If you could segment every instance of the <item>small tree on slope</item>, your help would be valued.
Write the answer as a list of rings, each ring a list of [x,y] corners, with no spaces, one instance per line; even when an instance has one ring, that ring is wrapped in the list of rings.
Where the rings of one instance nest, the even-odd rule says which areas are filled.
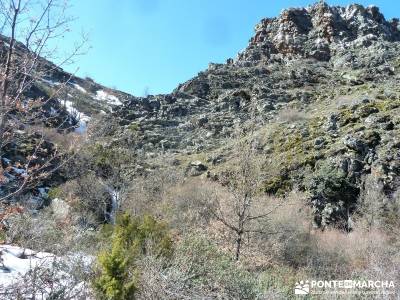
[[[110,300],[126,300],[135,298],[135,293],[138,289],[138,271],[134,263],[145,255],[166,256],[170,256],[172,249],[172,242],[166,227],[163,223],[156,221],[152,216],[145,216],[141,218],[133,218],[129,214],[125,214],[118,218],[118,219],[111,236],[111,249],[105,250],[100,253],[98,259],[100,276],[94,281],[94,286],[98,294],[99,298]]]

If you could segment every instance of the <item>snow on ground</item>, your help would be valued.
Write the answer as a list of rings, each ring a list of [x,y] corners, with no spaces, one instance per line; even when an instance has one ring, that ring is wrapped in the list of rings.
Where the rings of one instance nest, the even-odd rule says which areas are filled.
[[[24,294],[24,299],[52,299],[53,294],[61,292],[69,299],[83,299],[88,298],[77,296],[87,294],[88,290],[87,284],[75,278],[74,269],[74,264],[84,268],[90,268],[94,258],[80,253],[73,254],[63,257],[59,257],[51,253],[43,252],[36,252],[32,250],[10,245],[0,245],[0,299],[15,299],[16,291],[20,296]],[[52,274],[50,278],[47,274]],[[38,287],[34,288],[35,284]],[[44,276],[42,279],[41,274]]]
[[[79,85],[75,83],[71,83],[76,89],[83,93],[87,93],[87,92],[84,88]]]
[[[26,169],[13,167],[11,168],[14,173],[18,175],[24,176],[28,176],[27,175]]]
[[[123,103],[115,96],[110,94],[103,90],[98,90],[96,93],[95,99],[100,101],[104,101],[108,103],[109,104],[117,105],[121,105]]]
[[[31,250],[9,245],[0,245],[0,287],[5,287],[13,284],[17,281],[30,270],[36,267],[50,265],[55,256],[52,254],[44,252],[35,252]]]
[[[56,86],[61,84],[60,82],[52,80],[41,78],[41,82],[42,81],[52,86]]]
[[[86,132],[88,122],[90,121],[90,117],[81,112],[80,112],[74,107],[74,103],[68,100],[65,100],[60,102],[62,103],[60,104],[64,105],[67,111],[78,120],[78,122],[79,126],[74,131],[80,134]]]
[[[6,165],[9,165],[11,162],[11,160],[7,158],[3,157],[2,158],[2,159]]]

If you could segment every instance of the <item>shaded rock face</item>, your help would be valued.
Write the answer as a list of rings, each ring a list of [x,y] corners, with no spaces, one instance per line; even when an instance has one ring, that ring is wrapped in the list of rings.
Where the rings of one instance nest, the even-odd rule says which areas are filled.
[[[43,207],[48,199],[47,193],[49,189],[48,187],[57,185],[63,182],[63,177],[58,171],[52,172],[54,168],[60,164],[62,158],[58,156],[57,146],[49,140],[41,141],[42,137],[40,134],[34,133],[29,134],[19,129],[15,134],[15,140],[4,146],[2,150],[3,155],[0,162],[2,167],[2,171],[0,183],[0,198],[6,197],[1,203],[13,203],[22,199],[28,208],[35,210]],[[47,172],[51,172],[51,176],[41,176]],[[19,192],[22,187],[24,187],[20,194]]]

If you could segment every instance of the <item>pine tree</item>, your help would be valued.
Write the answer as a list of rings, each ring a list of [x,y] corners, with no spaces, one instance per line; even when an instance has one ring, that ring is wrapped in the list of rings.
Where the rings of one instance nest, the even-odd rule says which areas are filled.
[[[111,249],[104,250],[99,254],[98,259],[100,275],[94,282],[94,286],[98,294],[100,299],[115,300],[135,299],[135,293],[138,289],[139,277],[135,262],[145,255],[170,256],[172,249],[172,242],[169,234],[166,225],[150,216],[145,216],[141,218],[134,218],[127,214],[123,214],[117,221],[111,236]]]

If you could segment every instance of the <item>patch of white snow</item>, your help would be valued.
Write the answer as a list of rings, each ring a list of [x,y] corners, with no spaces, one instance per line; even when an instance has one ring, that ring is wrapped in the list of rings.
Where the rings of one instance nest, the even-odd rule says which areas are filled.
[[[62,257],[57,256],[51,253],[43,252],[37,252],[32,250],[10,245],[0,245],[0,295],[6,299],[14,299],[14,294],[23,295],[25,299],[52,299],[53,293],[59,291],[70,299],[84,299],[88,290],[85,286],[84,282],[76,282],[74,278],[73,269],[68,266],[78,264],[88,268],[93,261],[93,257],[78,253],[73,254]],[[30,281],[32,276],[36,276],[35,278],[38,282],[40,288],[33,289]],[[46,276],[41,278],[41,274],[51,274],[51,277]],[[80,297],[74,298],[74,295],[83,295]],[[44,270],[41,272],[34,271],[38,269]],[[65,291],[66,287],[70,289]],[[56,266],[62,266],[62,268]]]
[[[65,101],[61,101],[61,104],[64,105],[67,111],[78,120],[78,126],[75,130],[76,133],[83,134],[87,129],[87,125],[90,120],[90,117],[83,113],[78,111],[74,106],[74,103],[68,100],[63,100]]]
[[[115,96],[110,94],[103,90],[98,90],[96,93],[95,99],[100,101],[104,101],[108,103],[109,104],[116,105],[120,105],[123,103]]]
[[[41,82],[42,81],[52,86],[56,86],[61,84],[60,82],[52,80],[41,78]]]
[[[84,88],[79,85],[75,83],[72,83],[73,86],[78,90],[83,93],[87,93],[87,92]]]
[[[50,259],[54,259],[55,257],[53,254],[42,252],[35,253],[34,251],[28,249],[24,249],[16,246],[6,245],[0,245],[0,287],[3,287],[11,285],[30,270],[38,266],[46,265],[51,263]]]

